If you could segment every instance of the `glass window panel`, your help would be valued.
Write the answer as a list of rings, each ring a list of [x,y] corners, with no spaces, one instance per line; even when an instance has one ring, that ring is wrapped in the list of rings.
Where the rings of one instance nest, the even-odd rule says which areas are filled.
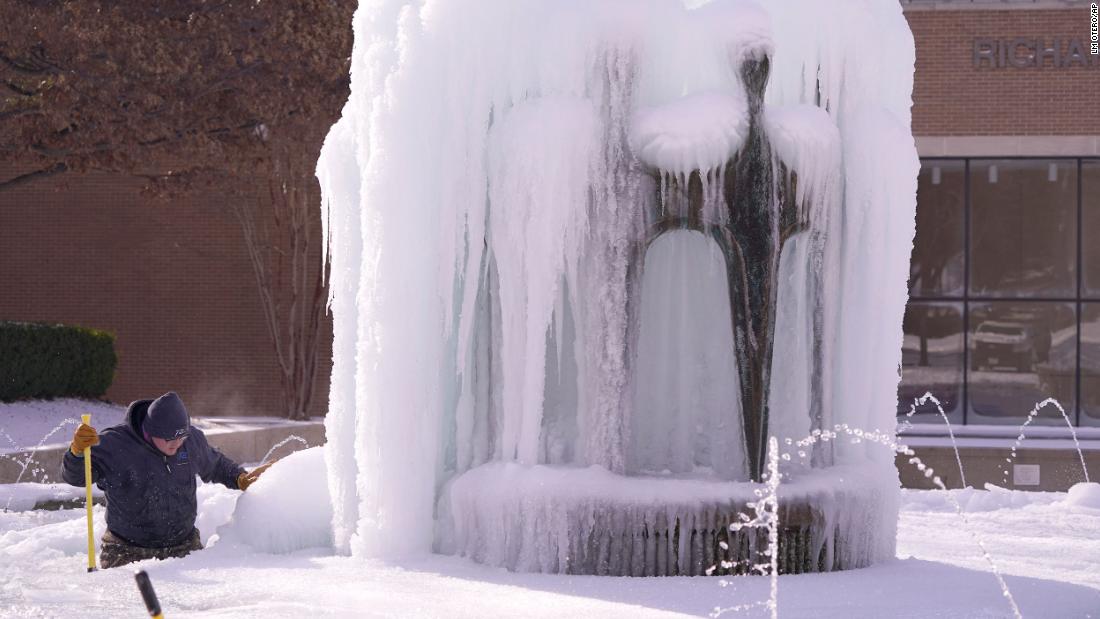
[[[1050,396],[1056,398],[1073,420],[1076,371],[1076,326],[1075,305],[1070,303],[1026,302],[989,302],[970,304],[968,343],[969,350],[968,397],[970,409],[968,423],[1021,425],[1034,405]],[[1044,425],[1066,424],[1056,408],[1049,406],[1043,409],[1033,423]]]
[[[959,161],[929,159],[921,161],[921,169],[918,179],[916,229],[909,284],[911,296],[959,296],[963,292],[964,260],[965,162]]]
[[[899,422],[907,419],[912,423],[944,423],[933,401],[917,406],[914,416],[907,416],[915,401],[929,392],[938,400],[952,423],[962,423],[963,340],[963,316],[961,303],[931,303],[914,301],[908,304],[903,324],[904,335],[903,344],[902,374],[898,392],[898,410]]]
[[[1094,298],[1100,298],[1100,160],[1084,160],[1082,164],[1082,230],[1083,254],[1083,283],[1085,295]]]
[[[1077,165],[1075,160],[971,160],[971,268],[970,289],[974,295],[1011,297],[1076,296]]]
[[[1081,353],[1080,357],[1081,369],[1081,426],[1100,426],[1100,303],[1086,303],[1082,306],[1081,329]]]

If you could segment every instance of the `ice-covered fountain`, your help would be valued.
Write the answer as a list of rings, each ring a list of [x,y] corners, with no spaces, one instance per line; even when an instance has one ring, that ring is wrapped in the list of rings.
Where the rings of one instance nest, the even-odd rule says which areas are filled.
[[[356,16],[351,99],[326,142],[319,168],[326,206],[335,340],[327,455],[337,549],[366,557],[435,550],[517,570],[622,575],[694,574],[750,571],[767,539],[755,528],[729,530],[760,498],[769,436],[783,449],[778,497],[780,571],[797,572],[860,567],[894,555],[897,482],[892,453],[859,441],[792,441],[830,428],[893,429],[918,163],[908,125],[914,48],[897,1],[743,2],[489,0],[406,2],[364,2]]]

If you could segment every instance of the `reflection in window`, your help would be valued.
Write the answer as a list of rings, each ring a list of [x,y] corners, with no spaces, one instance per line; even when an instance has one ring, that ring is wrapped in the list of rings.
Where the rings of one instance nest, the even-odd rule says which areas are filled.
[[[905,419],[914,402],[929,392],[938,399],[952,423],[962,423],[963,337],[962,303],[933,303],[911,302],[907,308],[903,325],[904,334],[902,360],[902,374],[898,395],[898,419]],[[917,408],[917,413],[908,419],[913,423],[943,423],[935,406],[931,401]]]
[[[1094,298],[1100,297],[1100,160],[1087,160],[1082,162],[1082,194],[1081,199],[1082,205],[1083,277],[1084,294]]]
[[[1100,426],[1100,303],[1087,303],[1082,306],[1081,327],[1081,350],[1080,354],[1081,372],[1081,425]]]
[[[1076,292],[1076,251],[1077,193],[1076,162],[1071,160],[972,160],[971,165],[971,293],[977,295],[1031,297],[1044,296],[1074,296]]]
[[[1074,305],[1070,303],[1027,302],[991,302],[970,304],[968,345],[969,350],[968,397],[970,409],[968,423],[1020,424],[1034,405],[1048,397],[1056,398],[1073,420],[1076,365],[1076,319]],[[1046,407],[1034,423],[1044,424],[1065,423],[1058,411],[1052,407]]]
[[[910,294],[928,296],[958,296],[963,291],[964,247],[965,167],[964,161],[923,160],[918,181],[916,223],[916,233],[910,271]]]
[[[1074,423],[1100,427],[1100,158],[1084,159],[922,159],[918,185],[916,231],[909,282],[911,301],[905,315],[902,378],[899,387],[898,414],[903,418],[915,399],[929,391],[943,401],[950,419],[969,423],[1020,424],[1035,404],[1051,396],[1061,403]],[[911,419],[915,423],[940,423],[935,407],[927,405]],[[1065,424],[1058,410],[1051,407],[1041,412],[1035,423]]]

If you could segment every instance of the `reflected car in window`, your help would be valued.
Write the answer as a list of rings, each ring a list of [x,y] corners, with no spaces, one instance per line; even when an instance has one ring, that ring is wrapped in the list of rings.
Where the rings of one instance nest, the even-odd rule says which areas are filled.
[[[970,370],[980,370],[986,368],[1011,367],[1020,372],[1031,372],[1036,364],[1050,359],[1051,337],[1050,331],[1039,329],[1034,324],[991,320],[980,323],[971,338]]]

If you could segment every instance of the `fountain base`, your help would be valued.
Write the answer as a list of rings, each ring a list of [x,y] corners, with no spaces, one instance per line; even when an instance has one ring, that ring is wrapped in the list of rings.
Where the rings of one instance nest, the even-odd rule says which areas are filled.
[[[437,551],[466,556],[478,562],[515,571],[618,576],[685,576],[760,573],[768,563],[768,529],[759,527],[729,531],[729,525],[755,515],[751,505],[767,490],[760,484],[691,478],[617,476],[599,467],[574,468],[493,463],[474,468],[451,481],[440,496]],[[778,557],[779,573],[800,573],[859,568],[894,555],[898,486],[896,475],[872,479],[868,471],[846,466],[800,471],[780,485],[778,496],[779,532]]]

